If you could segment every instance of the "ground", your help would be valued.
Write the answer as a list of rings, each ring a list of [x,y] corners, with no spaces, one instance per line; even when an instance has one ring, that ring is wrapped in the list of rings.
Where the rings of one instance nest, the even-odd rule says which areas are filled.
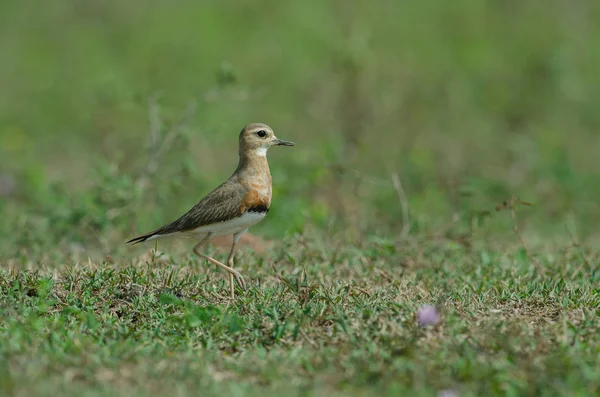
[[[574,248],[538,258],[549,274],[541,274],[520,247],[498,253],[484,249],[468,249],[447,241],[368,241],[356,246],[328,246],[316,239],[292,238],[261,258],[246,249],[239,255],[237,267],[248,277],[250,288],[230,301],[224,274],[190,256],[176,257],[150,252],[132,261],[83,262],[67,266],[43,265],[38,269],[4,271],[1,276],[3,311],[1,316],[4,364],[1,386],[6,395],[74,395],[84,389],[91,395],[196,394],[200,389],[203,395],[379,395],[434,395],[444,390],[462,395],[596,395],[600,389],[599,354],[600,342],[598,272],[590,263],[599,259]],[[437,306],[441,322],[421,328],[415,318],[420,307],[428,303]]]

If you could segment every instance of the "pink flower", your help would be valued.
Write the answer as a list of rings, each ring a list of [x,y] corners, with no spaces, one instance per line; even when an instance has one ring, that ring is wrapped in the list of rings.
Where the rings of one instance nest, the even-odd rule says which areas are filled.
[[[438,324],[440,317],[435,307],[430,305],[424,305],[419,308],[417,315],[417,321],[420,327],[432,326]]]
[[[437,396],[438,397],[459,397],[459,393],[455,390],[449,389],[446,389],[438,391]]]

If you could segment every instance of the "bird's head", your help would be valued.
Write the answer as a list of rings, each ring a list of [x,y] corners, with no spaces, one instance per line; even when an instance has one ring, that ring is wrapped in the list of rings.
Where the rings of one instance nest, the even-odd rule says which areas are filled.
[[[239,137],[239,145],[240,155],[249,155],[266,156],[267,150],[272,146],[292,146],[296,145],[292,142],[282,140],[276,137],[272,129],[268,125],[260,123],[253,123],[245,126],[242,130]]]

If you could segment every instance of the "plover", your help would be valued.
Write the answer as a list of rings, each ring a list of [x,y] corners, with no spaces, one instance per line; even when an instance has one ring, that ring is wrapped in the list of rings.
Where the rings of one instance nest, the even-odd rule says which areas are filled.
[[[192,238],[200,241],[193,247],[193,253],[228,272],[231,298],[234,298],[234,278],[242,290],[246,288],[245,280],[239,272],[233,268],[234,251],[241,235],[264,218],[269,210],[272,196],[272,180],[266,155],[269,148],[273,146],[294,146],[294,143],[278,139],[270,127],[260,123],[253,123],[244,127],[239,136],[239,163],[231,177],[204,197],[186,213],[176,220],[151,232],[132,239],[127,242],[134,244],[172,236],[180,236]],[[202,246],[215,236],[233,234],[233,241],[226,265],[199,251]]]

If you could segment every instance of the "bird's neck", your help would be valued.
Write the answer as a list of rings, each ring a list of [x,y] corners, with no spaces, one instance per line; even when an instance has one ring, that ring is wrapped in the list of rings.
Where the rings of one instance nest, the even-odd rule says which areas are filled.
[[[262,151],[260,150],[249,151],[240,153],[238,166],[235,172],[244,178],[255,179],[255,178],[264,179],[270,184],[271,180],[270,171],[266,155],[266,150]]]

